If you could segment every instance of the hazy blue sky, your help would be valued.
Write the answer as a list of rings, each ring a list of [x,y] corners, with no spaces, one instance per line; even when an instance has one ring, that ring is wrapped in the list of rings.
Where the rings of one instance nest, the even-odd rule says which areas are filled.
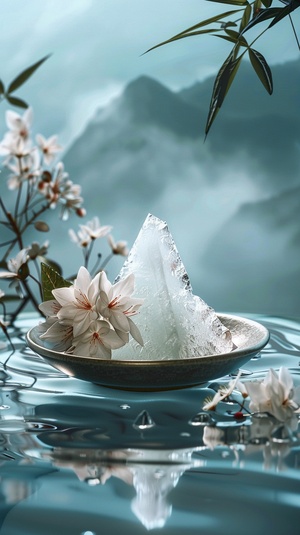
[[[1,78],[7,83],[25,67],[49,53],[54,54],[20,93],[34,107],[36,124],[47,136],[56,131],[62,133],[63,140],[67,142],[82,129],[83,125],[99,106],[105,104],[122,90],[126,82],[142,74],[148,74],[174,89],[186,86],[215,72],[226,56],[230,46],[222,40],[210,36],[183,40],[141,57],[146,49],[197,22],[218,12],[227,10],[226,6],[201,0],[7,0],[1,0],[0,47]],[[262,42],[257,48],[263,51],[271,63],[297,57],[298,51],[289,26],[283,26],[268,39],[269,43]]]

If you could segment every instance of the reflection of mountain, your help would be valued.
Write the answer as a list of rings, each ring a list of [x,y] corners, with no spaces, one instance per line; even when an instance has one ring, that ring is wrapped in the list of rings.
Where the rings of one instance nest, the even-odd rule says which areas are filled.
[[[99,111],[83,133],[72,145],[65,157],[65,166],[74,182],[81,182],[90,217],[97,214],[104,224],[113,224],[115,239],[127,239],[132,243],[147,213],[151,212],[167,221],[192,280],[195,291],[217,308],[257,310],[300,312],[300,306],[295,302],[289,310],[290,294],[295,292],[298,252],[291,240],[296,241],[298,221],[293,206],[296,192],[276,197],[280,192],[297,187],[298,182],[300,126],[297,114],[297,94],[291,87],[287,98],[287,79],[293,79],[293,86],[298,86],[300,81],[299,62],[274,67],[275,94],[270,98],[260,86],[257,78],[250,68],[245,67],[230,91],[228,99],[207,140],[203,144],[203,132],[211,89],[211,79],[176,94],[152,79],[142,77],[130,83],[120,98],[106,108]],[[235,284],[235,293],[218,287],[220,272],[223,279]],[[279,285],[277,298],[273,292],[260,289],[272,286]],[[287,222],[281,220],[279,213],[286,213]],[[260,201],[274,196],[274,200]],[[296,274],[292,286],[292,272]],[[206,250],[207,256],[204,263],[203,255]]]

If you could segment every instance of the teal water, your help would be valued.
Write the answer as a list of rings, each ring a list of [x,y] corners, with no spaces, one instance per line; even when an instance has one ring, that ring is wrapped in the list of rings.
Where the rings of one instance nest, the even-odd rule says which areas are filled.
[[[0,535],[82,535],[141,534],[151,530],[167,535],[183,534],[226,535],[249,534],[298,535],[300,516],[300,437],[297,415],[291,429],[263,414],[237,421],[232,417],[237,408],[236,404],[220,403],[215,413],[202,413],[203,400],[230,377],[225,377],[206,386],[154,393],[126,392],[102,387],[67,377],[50,366],[25,346],[24,337],[28,329],[37,323],[36,317],[27,315],[23,317],[12,334],[15,351],[12,355],[9,348],[0,351],[0,481]],[[243,371],[243,380],[262,378],[270,367],[277,369],[283,365],[289,368],[296,386],[300,385],[300,325],[296,320],[254,315],[250,317],[262,323],[271,331],[271,341],[258,357],[248,362]]]

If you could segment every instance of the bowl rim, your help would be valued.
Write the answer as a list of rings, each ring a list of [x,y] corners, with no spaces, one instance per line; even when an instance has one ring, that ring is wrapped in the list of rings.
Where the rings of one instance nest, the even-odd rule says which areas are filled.
[[[250,354],[259,352],[268,342],[270,338],[270,334],[267,328],[259,322],[238,315],[226,313],[217,313],[218,318],[222,321],[228,321],[233,320],[244,325],[245,323],[261,332],[261,339],[254,344],[246,345],[239,349],[238,346],[229,352],[204,355],[197,357],[178,359],[135,360],[101,359],[86,356],[76,355],[69,353],[56,351],[42,344],[37,343],[36,339],[39,338],[37,332],[39,325],[34,326],[27,332],[26,337],[27,342],[30,348],[43,357],[55,360],[62,359],[65,361],[90,364],[94,366],[125,367],[151,367],[183,366],[188,363],[198,365],[205,359],[214,359],[218,358],[220,360],[228,358],[233,359],[237,359]]]

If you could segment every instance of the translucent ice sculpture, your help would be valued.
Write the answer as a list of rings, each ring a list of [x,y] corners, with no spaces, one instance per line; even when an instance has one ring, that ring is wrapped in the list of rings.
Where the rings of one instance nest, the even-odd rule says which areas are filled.
[[[177,249],[166,223],[149,213],[119,275],[118,280],[123,278],[132,273],[135,275],[135,295],[145,300],[137,315],[133,318],[140,331],[144,341],[144,348],[133,339],[125,346],[113,352],[113,359],[140,360],[179,359],[196,357],[231,351],[233,346],[230,332],[221,322],[212,308],[207,305],[200,297],[193,295],[188,275],[178,253]]]

